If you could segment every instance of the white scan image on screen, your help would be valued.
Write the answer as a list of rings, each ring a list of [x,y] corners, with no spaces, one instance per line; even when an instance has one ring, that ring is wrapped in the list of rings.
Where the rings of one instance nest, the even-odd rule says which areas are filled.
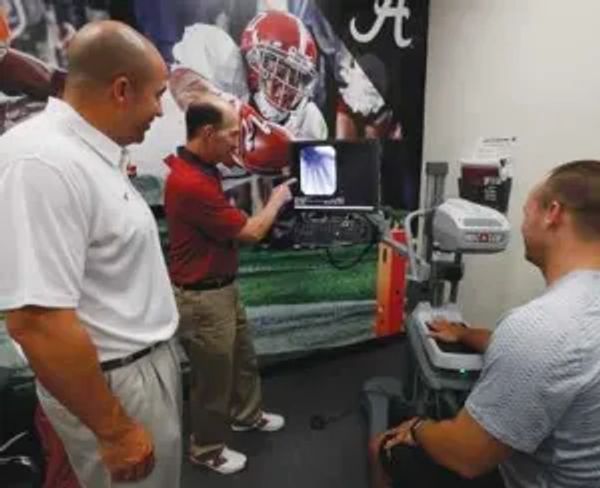
[[[309,196],[330,196],[336,193],[337,185],[336,149],[333,146],[327,145],[319,146],[308,146],[301,149],[300,154],[300,183],[302,194]]]

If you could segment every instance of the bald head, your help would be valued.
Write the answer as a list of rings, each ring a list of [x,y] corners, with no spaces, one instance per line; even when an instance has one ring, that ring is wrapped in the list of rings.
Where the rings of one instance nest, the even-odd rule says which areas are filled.
[[[188,140],[193,139],[197,134],[199,130],[206,126],[212,126],[216,129],[238,125],[237,112],[231,104],[222,98],[216,95],[208,93],[204,93],[191,100],[186,112],[186,118],[187,134]]]
[[[156,69],[161,69],[164,63],[157,49],[143,36],[125,24],[114,21],[100,21],[86,24],[74,37],[69,46],[68,53],[68,72],[67,85],[76,85],[80,84],[102,86],[109,86],[117,76],[125,76],[134,83],[147,77]]]
[[[188,138],[186,147],[208,163],[223,163],[227,165],[234,164],[239,146],[240,127],[238,111],[231,103],[213,94],[205,94],[190,104],[186,112],[186,122]]]
[[[77,33],[69,45],[68,56],[69,67],[63,99],[89,123],[117,143],[122,146],[142,141],[154,118],[162,115],[161,96],[165,92],[168,73],[167,68],[160,54],[150,41],[134,30],[122,23],[111,21],[103,21],[87,24]]]

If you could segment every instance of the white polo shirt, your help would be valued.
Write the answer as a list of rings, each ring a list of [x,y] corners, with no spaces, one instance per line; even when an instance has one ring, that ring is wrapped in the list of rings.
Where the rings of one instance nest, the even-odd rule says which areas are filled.
[[[173,336],[178,322],[178,314],[159,240],[156,222],[147,204],[131,184],[124,171],[124,150],[89,124],[67,104],[52,98],[43,113],[15,127],[0,138],[0,310],[18,309],[29,304],[52,308],[74,308],[97,348],[101,361],[125,356]]]

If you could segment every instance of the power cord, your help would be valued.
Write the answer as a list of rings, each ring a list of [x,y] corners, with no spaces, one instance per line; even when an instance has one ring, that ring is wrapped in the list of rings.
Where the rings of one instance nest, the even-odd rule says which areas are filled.
[[[388,398],[392,398],[396,395],[392,395],[386,392],[382,389],[368,389],[362,391],[354,405],[336,414],[331,415],[315,414],[311,415],[309,419],[309,425],[312,430],[324,430],[330,424],[335,423],[347,417],[353,413],[359,410],[361,399],[360,397],[364,394],[377,394]]]
[[[309,420],[309,424],[312,430],[324,430],[329,424],[337,422],[347,417],[359,409],[355,405],[337,414],[328,416],[320,414],[315,414],[311,415]]]
[[[353,258],[344,262],[336,259],[332,251],[332,246],[326,248],[325,252],[326,252],[327,259],[330,265],[336,269],[341,270],[347,270],[359,264],[372,249],[378,239],[377,227],[369,218],[361,214],[352,214],[353,218],[360,217],[367,223],[369,230],[369,241],[363,249]]]

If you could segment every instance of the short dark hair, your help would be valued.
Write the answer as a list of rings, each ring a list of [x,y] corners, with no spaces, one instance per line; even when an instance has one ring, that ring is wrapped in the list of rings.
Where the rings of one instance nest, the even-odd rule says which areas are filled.
[[[215,103],[202,102],[190,104],[186,112],[186,121],[187,141],[191,140],[195,135],[198,130],[207,125],[212,125],[219,129],[222,126],[224,117],[223,112]]]
[[[543,206],[549,206],[554,200],[564,206],[566,210],[572,214],[575,227],[581,238],[588,240],[600,239],[600,161],[592,160],[581,160],[567,163],[555,168],[550,174],[540,191],[540,200]]]

